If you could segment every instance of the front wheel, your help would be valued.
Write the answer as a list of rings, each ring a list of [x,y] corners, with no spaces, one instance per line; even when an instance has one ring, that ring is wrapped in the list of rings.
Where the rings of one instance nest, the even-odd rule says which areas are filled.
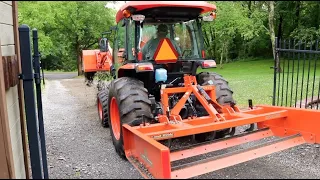
[[[133,78],[125,77],[113,80],[110,85],[108,102],[109,106],[109,119],[110,133],[112,138],[113,144],[118,155],[125,159],[125,154],[123,145],[124,141],[123,137],[122,126],[123,124],[127,124],[131,126],[139,126],[142,122],[142,116],[144,115],[145,121],[150,122],[153,118],[151,111],[151,102],[148,98],[148,91],[144,88],[144,84],[140,81]]]

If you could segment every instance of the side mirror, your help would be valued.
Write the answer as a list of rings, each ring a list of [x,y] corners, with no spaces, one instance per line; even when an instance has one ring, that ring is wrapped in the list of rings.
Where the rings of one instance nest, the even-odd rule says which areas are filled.
[[[204,22],[205,21],[210,22],[214,20],[215,18],[216,20],[216,13],[215,12],[211,12],[209,15],[205,16],[202,18]]]
[[[111,26],[109,29],[109,31],[113,31],[117,30],[117,26]]]
[[[100,51],[103,52],[107,52],[108,50],[108,39],[106,38],[101,38],[99,45],[100,45]]]

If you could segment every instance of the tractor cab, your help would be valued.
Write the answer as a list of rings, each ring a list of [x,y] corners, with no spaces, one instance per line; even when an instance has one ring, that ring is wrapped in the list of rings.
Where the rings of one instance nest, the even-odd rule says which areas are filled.
[[[114,43],[114,55],[121,49],[124,49],[123,57],[125,61],[119,61],[118,57],[114,56],[114,64],[119,67],[124,64],[131,63],[145,63],[152,64],[153,69],[164,68],[169,72],[177,72],[184,71],[189,68],[187,71],[192,71],[192,64],[196,62],[201,65],[205,57],[205,53],[201,25],[204,22],[214,20],[214,10],[217,8],[212,4],[204,2],[199,2],[195,3],[191,2],[169,1],[148,2],[139,1],[135,2],[130,2],[121,7],[116,16],[117,27],[117,31]],[[121,77],[125,74],[120,68],[117,74]],[[216,65],[211,61],[210,65]],[[202,14],[207,14],[207,16],[202,16]]]

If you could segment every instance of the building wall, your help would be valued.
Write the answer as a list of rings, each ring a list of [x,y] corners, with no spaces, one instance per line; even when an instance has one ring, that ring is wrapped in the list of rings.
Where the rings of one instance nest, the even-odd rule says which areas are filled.
[[[12,149],[13,161],[14,170],[15,178],[26,178],[25,169],[23,148],[22,144],[21,127],[19,110],[18,89],[16,85],[8,90],[6,92],[7,111],[9,124],[9,129]],[[0,1],[0,32],[1,48],[2,56],[11,56],[16,54],[15,51],[14,30],[13,23],[13,10],[12,1]]]
[[[1,31],[0,36],[1,42],[2,56],[8,56],[13,55],[15,54],[14,37],[13,25],[12,6],[12,1],[0,1],[0,27]]]

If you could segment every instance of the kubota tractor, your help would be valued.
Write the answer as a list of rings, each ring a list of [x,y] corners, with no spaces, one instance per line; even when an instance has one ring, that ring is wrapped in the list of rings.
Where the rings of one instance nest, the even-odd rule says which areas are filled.
[[[100,120],[102,125],[110,128],[111,137],[116,151],[120,156],[130,161],[145,178],[189,178],[270,154],[305,143],[320,143],[320,130],[319,126],[320,112],[316,111],[272,106],[253,106],[248,110],[239,110],[233,98],[233,92],[228,85],[227,81],[219,74],[212,72],[197,73],[199,69],[216,68],[215,60],[206,58],[201,28],[203,23],[209,23],[215,19],[215,5],[200,1],[131,1],[122,6],[116,15],[117,26],[113,46],[112,66],[114,67],[114,79],[99,90],[97,103]],[[265,138],[271,136],[280,137],[277,141],[244,151],[197,160],[192,159],[201,155]],[[168,141],[182,137],[192,137],[197,143],[186,148],[173,150]],[[251,125],[247,132],[240,135],[235,135],[235,128],[244,125]],[[116,55],[122,48],[124,50],[120,58]],[[100,56],[92,52],[91,56]]]

